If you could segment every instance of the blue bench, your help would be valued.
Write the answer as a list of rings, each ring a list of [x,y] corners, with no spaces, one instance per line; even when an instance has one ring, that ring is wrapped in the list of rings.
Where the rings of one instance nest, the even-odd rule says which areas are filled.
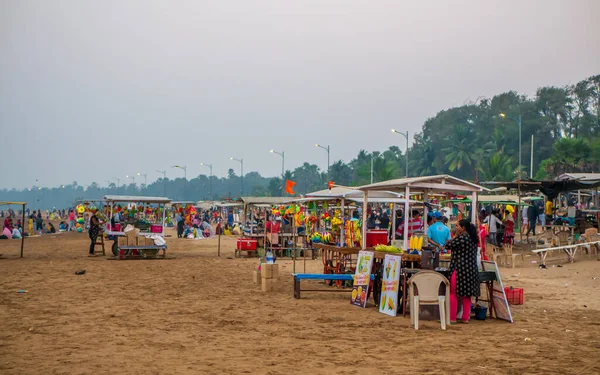
[[[323,292],[339,292],[352,291],[349,289],[341,289],[337,288],[327,289],[306,289],[302,290],[300,287],[300,280],[321,280],[344,281],[352,281],[354,278],[354,274],[291,274],[294,278],[294,298],[299,299],[302,291]],[[375,275],[371,274],[371,280],[374,280]]]

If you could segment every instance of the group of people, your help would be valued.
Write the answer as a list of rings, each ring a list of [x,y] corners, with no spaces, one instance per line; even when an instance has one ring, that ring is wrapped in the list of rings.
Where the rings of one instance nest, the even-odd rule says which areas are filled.
[[[211,224],[207,221],[211,218],[209,217],[205,217],[206,221],[201,219],[200,215],[193,215],[191,218],[191,222],[186,222],[184,218],[178,211],[175,215],[175,219],[177,228],[177,234],[178,238],[200,239],[205,238],[211,237],[215,234]]]

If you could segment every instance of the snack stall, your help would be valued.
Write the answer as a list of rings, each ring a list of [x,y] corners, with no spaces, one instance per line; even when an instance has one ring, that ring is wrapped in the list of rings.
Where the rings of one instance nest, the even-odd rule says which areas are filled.
[[[260,249],[265,249],[266,237],[264,225],[272,206],[286,203],[293,199],[283,197],[241,197],[243,204],[243,211],[241,220],[244,225],[240,237],[237,242],[235,252],[235,257],[239,257],[243,251],[248,254],[253,253],[260,255]]]
[[[163,258],[166,257],[166,246],[164,242],[167,205],[172,201],[168,198],[161,197],[127,196],[108,195],[104,197],[105,211],[108,217],[105,228],[105,232],[109,238],[115,241],[112,246],[112,253],[120,259],[142,257],[155,257],[159,250],[163,250]]]

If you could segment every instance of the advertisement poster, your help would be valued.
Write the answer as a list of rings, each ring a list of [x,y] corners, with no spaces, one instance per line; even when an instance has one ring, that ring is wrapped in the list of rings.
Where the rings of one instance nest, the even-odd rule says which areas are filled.
[[[392,316],[396,316],[397,314],[399,285],[401,260],[401,256],[397,255],[386,254],[384,259],[382,277],[382,287],[379,308],[379,312],[385,314]]]
[[[495,272],[496,276],[496,280],[494,283],[494,289],[492,292],[492,296],[494,305],[494,309],[496,318],[508,321],[513,323],[513,319],[506,296],[503,285],[498,268],[496,262],[488,261],[482,261],[483,271],[491,271]]]
[[[354,278],[351,299],[351,304],[365,308],[366,306],[368,290],[370,284],[371,278],[370,276],[374,257],[374,252],[368,251],[360,251],[358,255],[357,265]]]

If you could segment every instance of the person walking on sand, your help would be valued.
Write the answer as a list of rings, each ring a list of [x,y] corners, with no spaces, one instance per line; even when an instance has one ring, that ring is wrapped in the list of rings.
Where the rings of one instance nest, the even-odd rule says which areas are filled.
[[[96,256],[94,252],[95,245],[98,235],[102,235],[100,233],[100,226],[99,221],[95,213],[90,217],[90,224],[88,233],[91,241],[90,245],[89,254],[90,257]]]

